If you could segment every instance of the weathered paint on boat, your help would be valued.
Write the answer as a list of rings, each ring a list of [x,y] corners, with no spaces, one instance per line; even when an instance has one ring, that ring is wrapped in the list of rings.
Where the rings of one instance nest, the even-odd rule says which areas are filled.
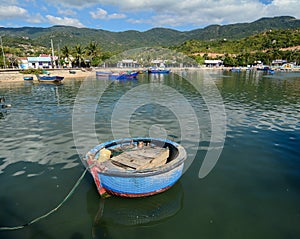
[[[100,195],[105,197],[109,194],[125,197],[141,197],[153,195],[164,191],[173,186],[179,179],[181,177],[185,158],[186,160],[186,152],[182,146],[169,140],[152,138],[129,138],[125,139],[122,139],[110,141],[99,145],[89,151],[85,158],[84,163],[87,162],[87,166],[90,167],[90,172],[92,175]],[[141,141],[146,142],[163,147],[169,147],[171,160],[164,165],[153,169],[135,170],[114,170],[105,168],[101,163],[97,163],[95,159],[98,158],[99,151],[104,148],[111,149],[125,145],[136,144]]]

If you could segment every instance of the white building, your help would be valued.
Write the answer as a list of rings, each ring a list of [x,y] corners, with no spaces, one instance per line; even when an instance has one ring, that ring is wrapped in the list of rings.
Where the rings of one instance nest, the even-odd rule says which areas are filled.
[[[211,67],[216,66],[217,67],[223,65],[223,61],[221,60],[205,60],[205,62],[204,62],[207,67]]]
[[[121,61],[120,60],[117,64],[117,67],[122,68],[136,68],[141,66],[137,63],[137,61],[130,59],[125,59]]]
[[[43,69],[46,68],[52,68],[52,64],[51,57],[47,56],[42,56],[38,57],[27,57],[28,63],[28,68],[38,69],[39,68]]]

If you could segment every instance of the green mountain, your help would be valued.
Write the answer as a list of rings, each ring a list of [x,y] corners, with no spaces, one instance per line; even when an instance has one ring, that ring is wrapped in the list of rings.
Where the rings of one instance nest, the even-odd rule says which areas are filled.
[[[52,39],[56,48],[58,44],[61,46],[73,46],[77,44],[87,45],[89,42],[94,41],[98,42],[104,51],[120,51],[133,48],[141,47],[172,46],[181,44],[187,40],[195,39],[196,40],[205,40],[226,39],[231,40],[243,38],[252,35],[269,30],[284,29],[300,29],[300,20],[293,17],[285,16],[271,18],[263,18],[250,23],[241,23],[226,25],[213,25],[200,29],[189,31],[180,31],[164,28],[154,28],[150,30],[142,32],[136,31],[112,32],[99,29],[78,28],[67,26],[54,26],[47,28],[26,27],[18,28],[0,28],[0,34],[3,40],[3,44],[7,46],[14,47],[19,44],[26,44],[25,45],[50,47],[50,39]]]

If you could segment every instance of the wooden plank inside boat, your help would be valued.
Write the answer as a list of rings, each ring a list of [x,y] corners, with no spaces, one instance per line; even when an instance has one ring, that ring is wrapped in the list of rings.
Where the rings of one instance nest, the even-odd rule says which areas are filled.
[[[138,170],[155,168],[164,165],[167,161],[168,156],[169,158],[169,149],[167,148],[155,147],[142,147],[144,148],[139,148],[128,151],[126,151],[116,156],[111,159],[111,162],[117,166],[124,168],[128,168]]]

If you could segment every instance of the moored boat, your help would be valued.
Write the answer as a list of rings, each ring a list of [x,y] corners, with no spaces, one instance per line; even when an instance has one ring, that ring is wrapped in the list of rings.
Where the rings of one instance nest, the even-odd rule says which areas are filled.
[[[111,72],[109,70],[108,72],[102,71],[96,71],[96,76],[99,77],[107,78],[114,73]]]
[[[239,67],[234,67],[229,70],[232,72],[241,72],[241,68]]]
[[[22,78],[26,81],[32,81],[33,79],[33,77],[31,76],[25,76]]]
[[[140,73],[138,72],[127,72],[125,73],[114,73],[110,75],[109,74],[109,79],[114,80],[125,80],[136,79],[138,74]]]
[[[43,76],[37,75],[36,74],[38,81],[43,82],[59,82],[63,80],[64,78],[65,77],[59,76],[49,76],[51,75]]]
[[[170,73],[170,70],[163,68],[159,67],[161,68],[155,67],[151,67],[148,69],[148,73],[157,74],[166,74]]]
[[[88,152],[83,160],[86,167],[88,167],[91,174],[97,187],[99,194],[104,197],[108,195],[114,195],[126,197],[142,197],[156,194],[164,191],[173,186],[181,176],[185,160],[187,156],[185,149],[180,145],[172,141],[164,139],[148,138],[126,138],[103,143],[95,147]]]

